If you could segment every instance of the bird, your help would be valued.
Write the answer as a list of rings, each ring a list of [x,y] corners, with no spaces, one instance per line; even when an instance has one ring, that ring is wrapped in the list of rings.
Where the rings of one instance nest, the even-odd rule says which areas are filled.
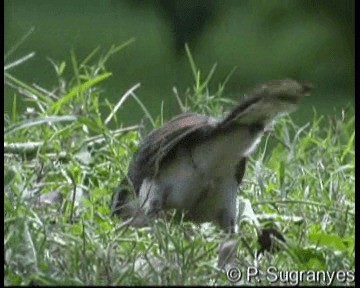
[[[235,107],[224,117],[218,118],[191,112],[185,112],[176,116],[159,128],[154,130],[144,137],[129,166],[128,174],[121,183],[120,187],[113,195],[111,205],[112,214],[134,223],[154,218],[160,211],[165,211],[172,209],[183,212],[184,218],[195,223],[212,222],[223,230],[230,233],[235,233],[237,229],[238,212],[237,203],[237,192],[245,174],[246,166],[249,157],[255,150],[267,128],[271,126],[278,117],[295,111],[304,96],[309,96],[313,87],[311,83],[306,81],[299,81],[287,78],[287,79],[269,81],[258,85],[248,91]]]

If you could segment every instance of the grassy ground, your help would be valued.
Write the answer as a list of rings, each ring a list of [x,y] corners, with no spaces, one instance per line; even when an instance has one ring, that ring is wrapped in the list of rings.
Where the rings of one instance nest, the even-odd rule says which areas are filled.
[[[111,218],[109,207],[112,192],[126,173],[128,164],[144,130],[140,127],[122,127],[122,119],[117,118],[117,111],[128,97],[134,98],[147,117],[150,128],[157,127],[165,120],[162,115],[152,118],[135,94],[137,86],[123,95],[115,106],[101,98],[101,82],[111,75],[105,68],[106,60],[119,49],[115,47],[101,58],[78,59],[72,54],[73,79],[66,81],[62,78],[63,64],[53,65],[58,75],[59,89],[49,92],[39,87],[31,87],[11,75],[11,68],[6,69],[5,81],[19,92],[14,98],[12,118],[5,115],[4,140],[4,192],[4,234],[5,271],[4,285],[34,284],[81,285],[217,284],[230,285],[225,272],[217,268],[218,247],[228,236],[212,225],[197,226],[188,222],[160,219],[150,227],[138,229],[121,227],[121,220]],[[307,124],[299,128],[289,117],[281,118],[272,133],[264,137],[263,144],[250,160],[243,184],[239,190],[239,197],[244,208],[240,221],[240,234],[234,237],[240,243],[236,253],[236,265],[244,274],[249,266],[264,271],[269,268],[282,272],[277,280],[286,283],[312,283],[311,271],[337,272],[332,282],[339,284],[354,284],[355,255],[354,244],[355,225],[354,182],[355,159],[354,154],[354,111],[348,107],[330,118],[325,118],[312,111]],[[183,95],[178,95],[183,106],[199,112],[218,116],[232,104],[223,94],[223,85],[216,92],[207,89],[212,73],[204,76],[198,71],[194,63],[190,60],[195,80],[194,86]],[[259,247],[255,234],[255,226],[258,222],[263,226],[276,228],[285,235],[287,242],[278,253],[255,257]],[[37,106],[21,116],[17,112],[17,97],[23,97]],[[50,192],[63,198],[58,204],[46,205],[40,196]],[[265,284],[275,281],[275,274],[259,275],[260,283],[253,278],[250,284]],[[320,284],[330,283],[320,272]],[[300,273],[286,271],[308,271],[300,281]],[[109,112],[105,115],[100,113],[101,106]],[[247,284],[245,276],[237,283]],[[118,128],[108,129],[109,123]]]

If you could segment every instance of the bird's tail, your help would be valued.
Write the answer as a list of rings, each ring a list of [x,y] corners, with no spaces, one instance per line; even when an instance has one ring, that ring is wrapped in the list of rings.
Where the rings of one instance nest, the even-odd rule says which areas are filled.
[[[219,127],[223,128],[231,126],[233,123],[249,125],[261,123],[265,124],[271,121],[281,114],[291,112],[295,110],[299,99],[305,96],[309,96],[313,86],[311,83],[304,81],[298,81],[290,79],[285,79],[283,80],[274,80],[258,85],[253,89],[248,91],[237,106],[231,111],[219,125]],[[264,101],[264,99],[277,99],[277,101]]]

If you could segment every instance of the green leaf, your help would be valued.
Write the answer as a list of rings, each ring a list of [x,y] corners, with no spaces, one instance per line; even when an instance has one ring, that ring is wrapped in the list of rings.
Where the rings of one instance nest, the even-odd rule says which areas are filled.
[[[4,136],[7,136],[19,130],[36,126],[44,124],[48,124],[58,122],[71,121],[75,121],[77,118],[77,116],[71,115],[65,115],[63,116],[52,116],[40,118],[32,120],[27,120],[11,126],[9,128],[5,129],[4,130]]]
[[[341,162],[343,162],[343,161],[346,156],[350,151],[354,151],[354,143],[355,135],[355,131],[353,131],[353,132],[348,142],[348,143],[341,156]]]
[[[79,117],[79,123],[81,123],[85,125],[93,131],[97,133],[103,133],[102,129],[101,128],[103,127],[99,127],[98,123],[95,121],[89,118],[85,117]]]
[[[60,65],[59,68],[58,74],[60,77],[63,73],[66,67],[66,62],[63,61]]]
[[[29,92],[35,96],[39,99],[43,101],[44,103],[49,104],[53,103],[53,101],[48,97],[30,86],[19,80],[13,76],[8,73],[5,73],[4,75],[5,79],[12,81],[15,84]]]
[[[343,239],[337,235],[332,234],[318,233],[313,233],[308,235],[308,237],[309,241],[319,246],[324,246],[338,250],[343,251],[347,248],[343,241]]]
[[[62,106],[70,101],[79,94],[94,86],[100,82],[106,79],[112,75],[112,73],[105,73],[103,74],[98,76],[94,78],[89,80],[82,84],[73,88],[69,93],[65,95],[57,101],[51,106],[51,111],[56,114],[57,114]]]
[[[290,251],[296,255],[296,256],[300,261],[307,269],[315,268],[319,269],[320,268],[326,268],[326,261],[322,253],[316,249],[314,248],[310,248],[292,247]]]
[[[4,174],[4,186],[10,185],[8,184],[13,180],[16,175],[15,171],[13,169],[9,168],[6,166],[5,165]]]

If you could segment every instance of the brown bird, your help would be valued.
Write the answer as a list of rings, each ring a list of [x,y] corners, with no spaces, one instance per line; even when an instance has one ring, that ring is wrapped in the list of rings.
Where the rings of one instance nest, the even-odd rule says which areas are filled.
[[[247,158],[255,149],[268,125],[278,116],[295,110],[300,99],[308,95],[312,87],[310,83],[287,79],[272,81],[259,85],[247,93],[241,102],[225,117],[221,119],[193,113],[182,113],[152,132],[144,138],[130,166],[127,179],[123,181],[120,189],[113,195],[112,204],[113,214],[136,221],[136,217],[141,214],[144,219],[149,219],[158,212],[162,210],[175,209],[185,212],[185,217],[195,223],[212,222],[217,224],[227,232],[235,232],[237,220],[237,204],[236,197],[238,188],[244,176]],[[134,193],[129,194],[129,187]]]

